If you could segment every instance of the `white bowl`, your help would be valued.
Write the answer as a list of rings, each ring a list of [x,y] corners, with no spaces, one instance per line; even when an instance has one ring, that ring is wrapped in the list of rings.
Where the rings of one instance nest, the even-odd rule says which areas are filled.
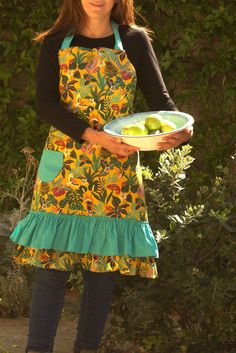
[[[149,111],[151,112],[135,113],[137,114],[128,115],[124,117],[118,118],[107,123],[103,128],[105,132],[114,136],[120,137],[124,143],[140,148],[140,151],[151,151],[157,149],[156,145],[160,142],[167,136],[173,134],[193,125],[195,119],[189,114],[177,111]],[[177,128],[169,132],[141,136],[123,135],[121,133],[121,129],[126,125],[132,123],[137,123],[141,121],[144,121],[147,116],[156,113],[160,114],[164,119],[174,123]]]

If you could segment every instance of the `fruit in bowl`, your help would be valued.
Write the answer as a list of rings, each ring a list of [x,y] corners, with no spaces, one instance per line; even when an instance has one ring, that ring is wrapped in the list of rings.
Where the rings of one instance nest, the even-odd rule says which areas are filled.
[[[176,125],[172,122],[165,120],[163,120],[161,124],[161,133],[170,132],[174,130],[176,130]]]
[[[148,130],[144,124],[140,122],[141,123],[132,124],[128,124],[123,127],[122,126],[121,133],[123,135],[128,135],[139,136],[148,135],[149,131]]]
[[[161,126],[161,124],[162,118],[160,114],[156,113],[157,114],[152,114],[148,115],[145,119],[145,125],[149,131],[151,131],[160,130]]]
[[[119,137],[123,142],[132,146],[138,147],[140,151],[152,151],[157,149],[157,144],[165,140],[168,135],[178,132],[194,124],[194,120],[193,117],[187,113],[176,111],[151,111],[149,112],[145,112],[137,113],[118,118],[107,123],[104,127],[104,131],[111,135]]]
[[[121,129],[121,135],[136,136],[142,136],[161,133],[168,132],[172,131],[176,129],[176,125],[174,123],[167,120],[163,118],[160,114],[156,113],[157,114],[151,114],[146,117],[145,120],[138,122],[140,123],[130,124],[124,125]]]

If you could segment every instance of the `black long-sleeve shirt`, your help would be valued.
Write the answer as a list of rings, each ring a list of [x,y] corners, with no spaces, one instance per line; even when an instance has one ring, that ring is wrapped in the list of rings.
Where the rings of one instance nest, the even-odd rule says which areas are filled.
[[[59,71],[58,52],[64,39],[59,34],[54,34],[46,37],[43,42],[40,53],[37,71],[36,92],[36,107],[39,118],[47,122],[75,140],[80,141],[82,134],[89,124],[75,117],[75,113],[68,110],[60,101],[59,86]],[[136,70],[138,87],[142,90],[150,110],[178,110],[170,97],[163,80],[157,59],[150,41],[146,33],[142,29],[132,28],[125,26],[119,26],[119,31],[124,49],[126,51],[128,58]],[[101,47],[114,48],[115,40],[114,35],[103,38],[90,38],[80,35],[75,35],[70,46],[78,46],[92,48]]]

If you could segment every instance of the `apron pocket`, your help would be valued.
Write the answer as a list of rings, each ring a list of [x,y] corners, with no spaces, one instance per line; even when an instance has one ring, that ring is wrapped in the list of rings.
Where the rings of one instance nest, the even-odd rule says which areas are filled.
[[[63,166],[63,153],[61,152],[50,150],[43,150],[42,156],[40,162],[38,170],[38,175],[41,181],[44,182],[49,182],[53,180],[59,173],[61,170]]]

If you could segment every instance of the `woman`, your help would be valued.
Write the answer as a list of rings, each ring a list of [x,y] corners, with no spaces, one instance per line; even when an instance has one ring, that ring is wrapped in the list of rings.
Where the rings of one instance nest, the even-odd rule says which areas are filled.
[[[142,182],[136,175],[137,155],[137,148],[122,143],[120,139],[107,134],[101,130],[106,122],[131,113],[137,84],[140,86],[149,105],[150,110],[173,110],[177,109],[169,96],[160,73],[159,66],[146,32],[134,25],[133,0],[64,0],[59,17],[50,30],[37,36],[37,40],[43,40],[38,66],[37,81],[37,109],[40,118],[50,123],[51,127],[42,155],[36,180],[30,214],[16,227],[11,239],[19,244],[15,260],[21,264],[30,264],[38,267],[33,293],[30,317],[29,334],[26,352],[52,352],[58,322],[63,304],[66,282],[70,272],[75,265],[81,264],[84,280],[84,284],[77,335],[74,346],[74,352],[95,352],[98,348],[108,313],[114,285],[114,274],[118,272],[125,275],[137,275],[154,279],[157,275],[155,259],[158,255],[158,249],[148,222]],[[157,146],[158,151],[175,147],[189,139],[192,133],[191,128],[173,135]]]

